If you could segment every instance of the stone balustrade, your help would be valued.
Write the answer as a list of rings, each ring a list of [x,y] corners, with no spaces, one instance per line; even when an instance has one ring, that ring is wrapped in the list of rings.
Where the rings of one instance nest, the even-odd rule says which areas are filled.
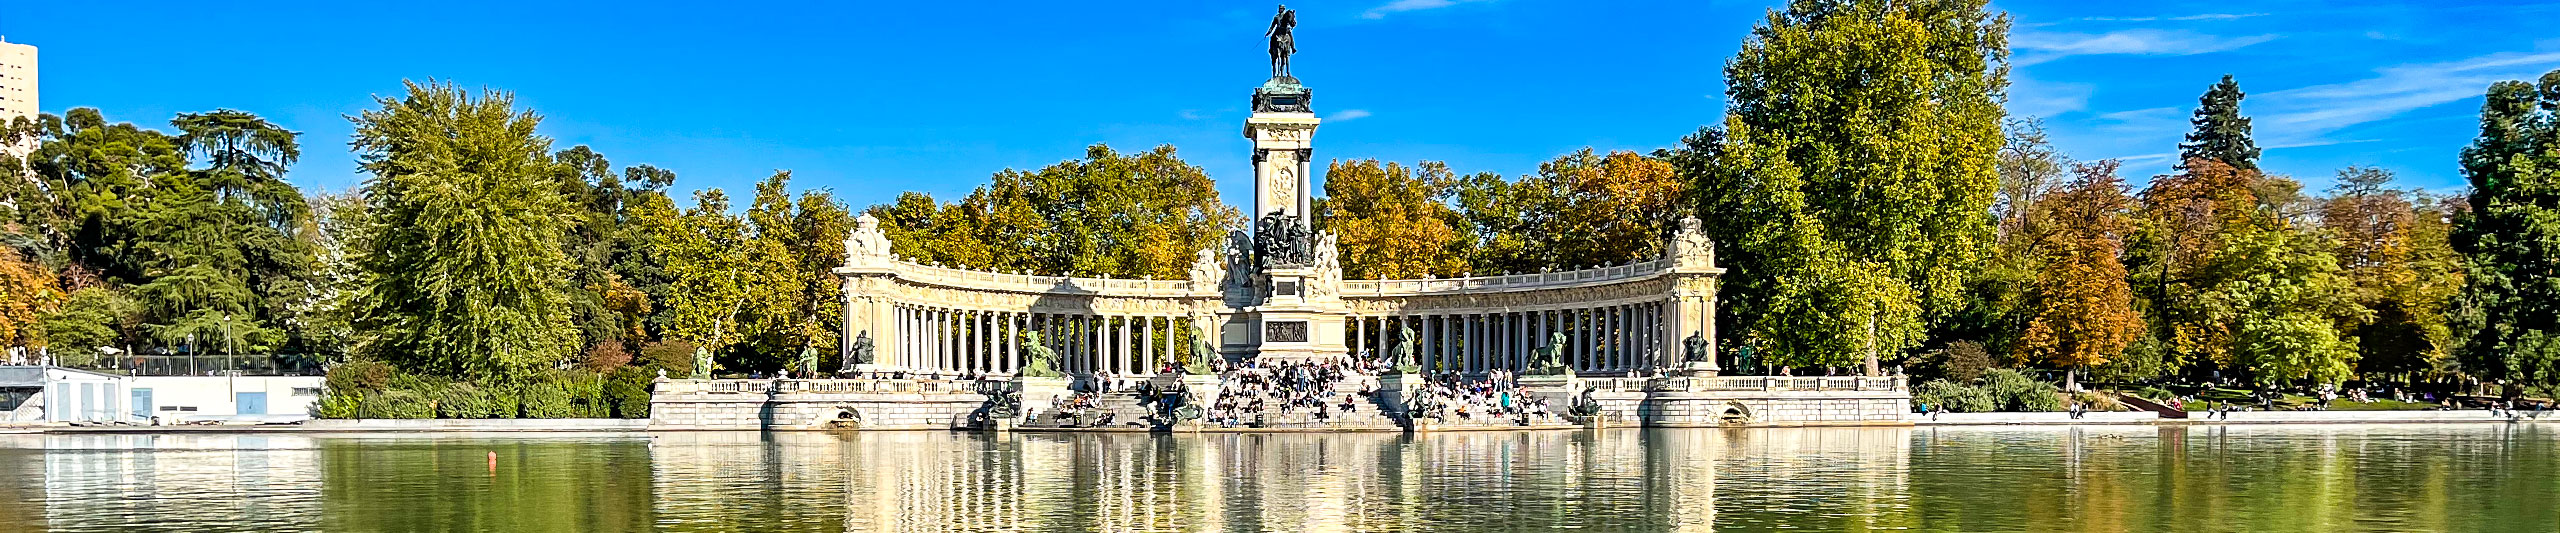
[[[1482,292],[1543,290],[1611,283],[1655,277],[1670,271],[1674,262],[1659,259],[1622,265],[1557,272],[1472,277],[1377,280],[1344,280],[1341,295],[1347,298],[1438,295]]]
[[[888,268],[900,281],[948,288],[1004,292],[1123,297],[1178,297],[1217,292],[1218,287],[1186,280],[1092,278],[1008,273],[947,268],[898,260],[889,262]]]
[[[948,394],[982,394],[1004,390],[1008,382],[995,380],[874,379],[670,379],[657,382],[655,392],[674,394],[780,394],[803,393],[827,394],[850,393]]]

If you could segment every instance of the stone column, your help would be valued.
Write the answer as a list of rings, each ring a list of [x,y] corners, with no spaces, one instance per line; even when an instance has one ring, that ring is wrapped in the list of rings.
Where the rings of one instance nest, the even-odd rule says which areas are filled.
[[[1483,369],[1481,344],[1478,339],[1480,314],[1470,313],[1463,317],[1464,328],[1461,341],[1466,363],[1466,370],[1470,372],[1477,372]]]
[[[1312,228],[1313,214],[1311,207],[1311,167],[1312,147],[1300,149],[1296,160],[1298,167],[1296,174],[1297,184],[1295,189],[1299,192],[1296,198],[1296,213],[1300,215],[1301,227]]]
[[[1566,311],[1572,320],[1569,329],[1570,352],[1575,355],[1574,368],[1579,372],[1596,370],[1593,364],[1593,354],[1589,344],[1589,329],[1588,308],[1577,308]]]
[[[1621,306],[1611,305],[1602,307],[1604,330],[1603,342],[1608,354],[1606,371],[1622,370],[1624,361],[1623,342],[1624,324]]]
[[[1365,318],[1358,316],[1350,316],[1347,321],[1347,326],[1350,330],[1347,345],[1347,349],[1352,357],[1359,358],[1367,352],[1367,339],[1365,333],[1366,327]]]
[[[1623,304],[1607,306],[1603,308],[1607,314],[1608,334],[1605,341],[1610,345],[1610,371],[1622,371],[1625,367],[1626,353],[1625,348],[1626,318]]]

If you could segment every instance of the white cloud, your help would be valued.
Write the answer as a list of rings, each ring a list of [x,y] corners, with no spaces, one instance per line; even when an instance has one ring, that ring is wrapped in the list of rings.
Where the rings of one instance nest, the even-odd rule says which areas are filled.
[[[2049,118],[2060,114],[2084,110],[2096,86],[2089,83],[2052,82],[2030,77],[2022,71],[2012,72],[2007,109],[2014,115],[2032,116]]]
[[[1449,7],[1463,3],[1479,2],[1484,0],[1396,0],[1369,10],[1361,16],[1367,19],[1382,19],[1387,15],[1393,13],[1427,10]]]
[[[1185,120],[1200,120],[1206,118],[1196,110],[1190,109],[1179,110],[1178,116]]]
[[[2253,130],[2271,146],[2306,146],[2344,142],[2327,140],[2325,135],[2352,126],[2388,119],[2412,111],[2483,95],[2489,84],[2504,80],[2530,79],[2560,65],[2560,52],[2521,53],[2507,52],[2447,62],[2399,65],[2377,69],[2374,77],[2347,82],[2295,88],[2254,95],[2242,104],[2244,113],[2254,116]]]
[[[1371,112],[1359,109],[1350,109],[1333,113],[1325,118],[1326,120],[1335,121],[1345,121],[1363,118],[1372,116]]]
[[[2171,106],[2117,111],[2099,114],[2095,123],[2098,129],[2115,133],[2155,133],[2171,131],[2181,131],[2187,127],[2188,109]]]
[[[2277,34],[2229,37],[2212,35],[2185,30],[2168,30],[2140,28],[2114,31],[2101,34],[2038,32],[2018,32],[2010,39],[2013,49],[2024,51],[2013,62],[2021,66],[2037,64],[2067,57],[2085,55],[2131,55],[2184,56],[2233,50],[2277,39]]]
[[[2113,159],[2128,167],[2141,167],[2151,165],[2167,163],[2175,159],[2179,155],[2175,153],[2150,153],[2133,155],[2112,157],[2108,159]]]
[[[2116,21],[2131,22],[2229,20],[2262,16],[2268,13],[2247,13],[2241,14],[2219,13],[2202,14],[2179,16],[2123,17],[2086,17],[2078,20],[2091,21]]]

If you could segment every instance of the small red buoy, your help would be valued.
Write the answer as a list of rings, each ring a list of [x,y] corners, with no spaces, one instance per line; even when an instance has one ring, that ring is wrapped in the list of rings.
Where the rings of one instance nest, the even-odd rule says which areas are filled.
[[[490,451],[488,454],[488,468],[493,474],[496,468],[497,458],[494,451]]]

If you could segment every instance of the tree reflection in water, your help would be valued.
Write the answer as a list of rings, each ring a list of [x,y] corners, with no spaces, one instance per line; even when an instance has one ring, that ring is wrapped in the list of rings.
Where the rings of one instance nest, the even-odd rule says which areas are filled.
[[[2251,531],[2472,530],[2560,523],[2554,430],[2531,425],[1957,429],[1841,428],[1335,434],[972,434],[939,432],[769,433],[696,432],[598,435],[320,435],[316,434],[0,435],[0,531],[178,529],[611,531],[657,529],[683,531],[1250,531],[1504,530],[1576,527],[1603,530],[2247,530]]]

